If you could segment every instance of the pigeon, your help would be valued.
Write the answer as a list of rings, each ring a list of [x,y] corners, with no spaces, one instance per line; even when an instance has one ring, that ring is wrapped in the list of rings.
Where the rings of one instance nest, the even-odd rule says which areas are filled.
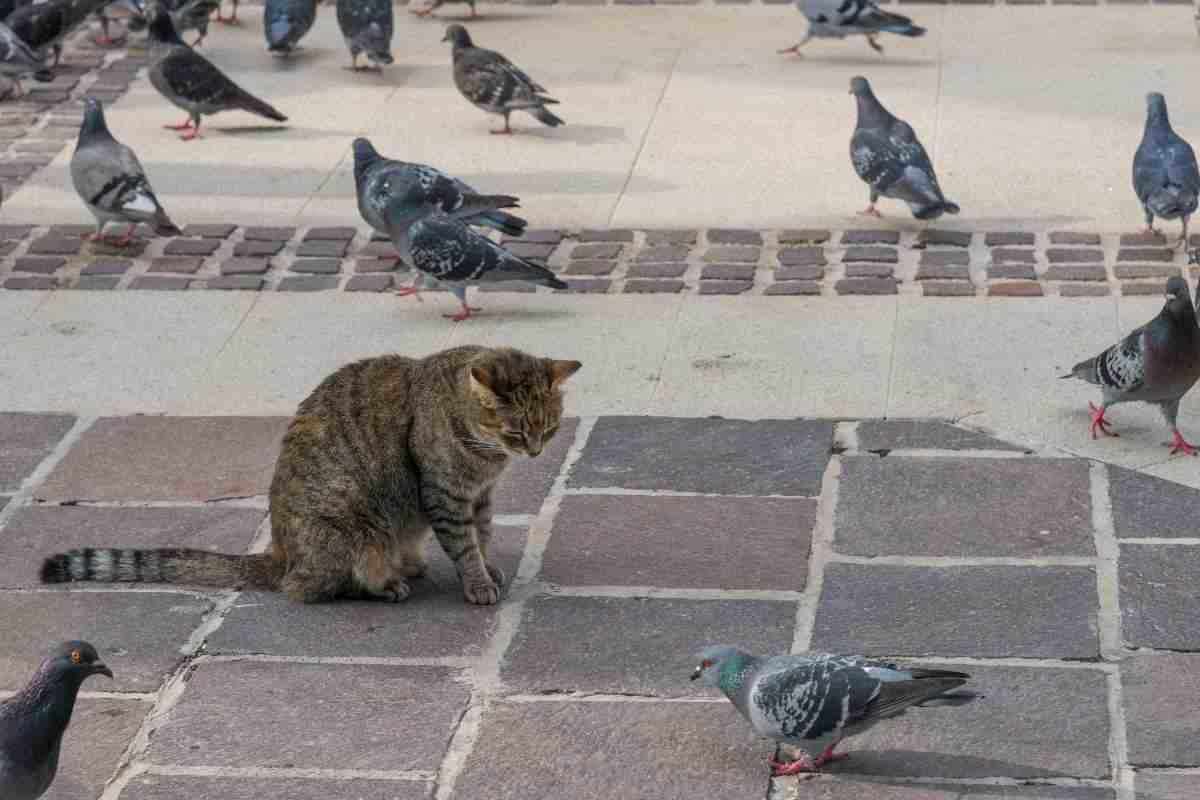
[[[434,11],[447,3],[456,3],[467,2],[470,6],[470,14],[469,19],[475,19],[477,15],[476,8],[476,0],[434,0],[431,4],[425,7],[412,9],[411,13],[422,17],[429,16]]]
[[[80,641],[69,641],[58,645],[42,663],[27,686],[11,698],[0,702],[0,798],[7,800],[36,800],[48,790],[56,775],[63,736],[70,721],[80,686],[87,677],[98,674],[113,678],[113,672],[103,663],[93,645]]]
[[[85,22],[88,17],[108,4],[112,0],[48,0],[42,3],[20,7],[5,21],[9,28],[27,45],[34,51],[41,51],[48,47],[52,49],[54,55],[53,68],[58,66],[62,50],[62,40]]]
[[[799,54],[799,49],[813,38],[842,38],[857,34],[864,35],[870,47],[882,54],[884,49],[877,42],[878,34],[885,32],[910,37],[921,37],[927,32],[925,28],[916,25],[906,16],[881,10],[874,0],[796,0],[796,6],[808,21],[809,27],[803,40],[789,48],[777,52],[781,54]]]
[[[1200,326],[1185,280],[1175,275],[1166,282],[1166,304],[1153,320],[1129,333],[1123,340],[1094,357],[1076,364],[1062,379],[1077,378],[1101,387],[1103,400],[1099,406],[1089,403],[1091,418],[1089,431],[1095,440],[1097,430],[1107,436],[1117,436],[1104,416],[1107,408],[1118,403],[1133,401],[1147,402],[1159,407],[1172,431],[1171,454],[1184,453],[1197,455],[1197,447],[1185,441],[1177,426],[1177,416],[1181,399],[1200,378]],[[1200,287],[1195,301],[1200,305]]]
[[[177,31],[181,36],[192,29],[198,33],[197,39],[192,43],[193,47],[202,45],[207,35],[210,18],[214,11],[219,11],[220,0],[165,0],[166,6]]]
[[[355,71],[375,69],[381,71],[383,65],[391,65],[394,60],[390,52],[390,45],[393,34],[394,12],[391,0],[337,0],[337,20],[352,58],[350,70]],[[376,66],[358,67],[357,60],[360,54],[365,54],[368,62]]]
[[[151,225],[158,236],[175,236],[183,232],[171,222],[161,206],[135,153],[127,146],[117,141],[108,130],[100,102],[92,97],[84,100],[84,116],[77,145],[70,164],[70,170],[75,189],[98,222],[96,232],[88,237],[92,241],[102,240],[104,227],[109,222],[124,223],[129,226],[125,236],[116,242],[117,247],[131,243],[137,225],[144,222]]]
[[[198,138],[202,116],[230,110],[242,110],[284,123],[288,118],[265,102],[251,95],[236,84],[208,60],[186,45],[180,38],[169,15],[159,12],[153,14],[148,28],[152,46],[148,75],[151,83],[165,98],[188,113],[189,118],[179,125],[165,127],[174,130],[189,130],[180,138],[187,140]]]
[[[0,23],[0,74],[13,79],[17,97],[24,93],[19,80],[27,75],[49,80],[49,75],[46,69],[44,53],[34,51],[7,25]]]
[[[850,159],[857,174],[870,188],[870,205],[860,214],[878,217],[882,216],[875,206],[880,195],[903,200],[918,220],[934,220],[944,213],[957,214],[960,210],[958,205],[944,197],[927,154],[910,125],[890,113],[879,103],[866,79],[858,75],[851,79],[850,93],[855,95],[857,103],[857,123],[850,142]]]
[[[451,41],[453,48],[453,77],[458,90],[469,101],[486,112],[503,116],[505,123],[504,129],[490,131],[494,134],[513,134],[508,120],[511,113],[518,110],[526,111],[547,126],[556,127],[565,122],[544,107],[549,104],[558,104],[557,100],[542,95],[547,91],[499,53],[474,46],[469,34],[462,25],[455,24],[448,27],[442,41]]]
[[[264,31],[269,51],[286,55],[296,48],[299,41],[313,26],[316,14],[317,0],[267,0],[264,4]]]
[[[833,753],[836,746],[845,738],[862,733],[884,719],[900,715],[912,705],[962,705],[979,697],[969,692],[946,694],[971,678],[965,673],[898,665],[857,656],[816,653],[758,657],[731,646],[717,645],[702,650],[691,678],[719,688],[759,734],[798,748],[794,761],[782,763],[769,759],[776,775],[812,772],[847,755]]]
[[[386,217],[388,207],[396,200],[403,200],[406,195],[418,202],[435,208],[468,224],[495,229],[514,237],[523,234],[527,221],[501,210],[518,206],[519,198],[505,195],[480,195],[471,186],[430,166],[388,159],[381,156],[366,138],[357,138],[353,143],[356,195],[361,216],[376,231],[388,233]]]
[[[1181,247],[1187,242],[1189,217],[1196,212],[1200,195],[1200,175],[1195,154],[1191,146],[1172,130],[1164,96],[1160,93],[1149,93],[1147,97],[1147,115],[1143,137],[1133,160],[1133,186],[1144,211],[1147,233],[1154,233],[1153,222],[1155,216],[1166,220],[1182,219],[1182,231],[1176,246]]]
[[[130,31],[139,31],[145,29],[145,7],[144,0],[117,0],[109,5],[125,9],[129,14],[127,25]],[[111,36],[110,27],[111,19],[105,12],[104,7],[94,13],[102,27],[102,35],[94,39],[96,43],[102,45],[109,45],[114,44],[116,40]]]
[[[216,11],[215,21],[220,23],[232,25],[241,24],[237,16],[239,0],[232,0],[232,11],[229,17],[222,16],[220,0],[218,0]]]

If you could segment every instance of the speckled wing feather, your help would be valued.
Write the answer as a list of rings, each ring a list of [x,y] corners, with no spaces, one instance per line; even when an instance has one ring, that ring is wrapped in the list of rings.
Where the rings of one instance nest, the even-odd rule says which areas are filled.
[[[397,245],[402,255],[407,251],[414,268],[441,281],[449,283],[520,280],[561,288],[566,288],[549,270],[519,258],[485,237],[473,231],[463,222],[437,210],[431,210],[411,224],[406,231],[393,232],[393,242],[399,238],[406,239],[406,246]]]
[[[896,147],[892,143],[886,132],[876,129],[856,128],[852,136],[850,146],[852,163],[858,176],[876,191],[884,195],[903,175],[905,166]]]
[[[480,48],[469,48],[457,56],[454,67],[455,77],[461,91],[472,103],[491,109],[517,109],[542,105],[547,100],[537,95],[547,91],[498,52]]]
[[[797,0],[797,6],[809,21],[816,24],[858,33],[889,32],[912,36],[918,36],[926,33],[925,29],[914,25],[911,19],[902,15],[884,11],[872,0]]]
[[[1143,387],[1145,380],[1145,359],[1143,347],[1144,326],[1136,329],[1129,334],[1119,343],[1110,347],[1095,357],[1081,362],[1074,366],[1071,374],[1088,382],[1101,387],[1118,395],[1125,395],[1135,393]]]

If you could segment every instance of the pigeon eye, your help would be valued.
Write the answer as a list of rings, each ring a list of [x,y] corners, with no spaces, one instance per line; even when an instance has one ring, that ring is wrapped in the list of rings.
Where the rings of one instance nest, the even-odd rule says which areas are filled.
[[[80,664],[82,660],[82,656],[80,650],[73,650],[70,655],[70,658],[73,664]]]

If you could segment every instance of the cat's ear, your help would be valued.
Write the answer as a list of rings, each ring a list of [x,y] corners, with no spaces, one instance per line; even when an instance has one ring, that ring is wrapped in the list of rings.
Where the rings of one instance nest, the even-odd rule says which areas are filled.
[[[547,365],[547,369],[551,382],[551,388],[556,388],[567,379],[580,369],[582,366],[581,362],[572,360],[548,360]]]
[[[476,364],[470,368],[469,376],[470,386],[473,395],[481,405],[487,408],[496,408],[500,403],[499,397],[493,388],[496,380],[496,373],[486,364]]]

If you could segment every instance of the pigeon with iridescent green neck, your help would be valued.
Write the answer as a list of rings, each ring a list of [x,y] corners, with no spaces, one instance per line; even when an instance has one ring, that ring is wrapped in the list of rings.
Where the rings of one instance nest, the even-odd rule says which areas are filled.
[[[719,688],[750,723],[756,733],[797,748],[795,760],[788,762],[769,761],[777,776],[815,771],[830,762],[847,756],[833,751],[843,739],[864,732],[882,720],[903,714],[909,707],[928,704],[960,705],[975,699],[974,693],[946,693],[966,682],[970,676],[960,672],[900,666],[893,663],[861,657],[815,653],[760,658],[729,645],[715,645],[702,650],[691,678]]]

